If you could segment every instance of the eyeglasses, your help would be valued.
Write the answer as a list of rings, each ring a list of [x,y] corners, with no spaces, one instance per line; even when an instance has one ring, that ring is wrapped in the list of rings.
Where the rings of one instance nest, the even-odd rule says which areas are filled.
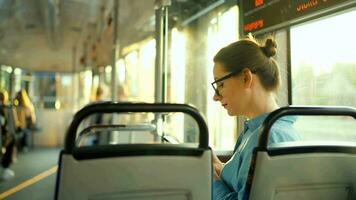
[[[215,92],[215,95],[220,96],[220,95],[218,88],[222,85],[218,83],[220,83],[225,80],[239,73],[240,71],[239,69],[238,71],[232,72],[223,77],[218,79],[211,83],[212,86]]]

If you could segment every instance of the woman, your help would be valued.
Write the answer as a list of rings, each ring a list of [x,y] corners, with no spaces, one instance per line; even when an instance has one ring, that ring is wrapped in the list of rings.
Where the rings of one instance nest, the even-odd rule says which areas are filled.
[[[8,106],[8,92],[5,90],[1,90],[0,93],[0,110],[1,128],[1,132],[2,146],[5,150],[5,151],[2,156],[1,163],[2,170],[0,178],[3,180],[7,180],[15,176],[15,175],[14,171],[10,169],[10,166],[13,161],[12,158],[14,152],[15,146],[15,140],[14,133],[10,133],[8,129],[9,125],[8,123],[12,123],[11,122],[8,118],[10,114],[6,112],[12,112],[13,116],[13,119],[16,119],[16,114],[12,108]],[[13,122],[16,127],[17,122],[16,120]]]
[[[20,150],[22,150],[27,151],[28,147],[28,141],[27,143],[28,138],[31,133],[33,128],[35,127],[36,121],[36,117],[34,107],[26,91],[27,90],[21,89],[17,94],[14,100],[14,105],[16,106],[17,114],[20,126],[24,134],[23,139],[22,137],[19,146]]]
[[[227,111],[230,116],[244,116],[248,118],[244,125],[244,131],[238,138],[233,156],[227,163],[223,163],[213,154],[214,179],[213,186],[213,199],[219,200],[236,199],[248,199],[248,192],[246,188],[247,177],[253,150],[258,144],[258,129],[268,114],[278,108],[275,98],[275,93],[280,85],[280,77],[278,65],[272,57],[276,54],[277,43],[272,39],[267,39],[264,45],[261,45],[251,37],[233,43],[220,50],[214,57],[214,67],[213,72],[215,81],[211,84],[214,88],[215,92],[213,99],[220,102]],[[269,141],[273,143],[298,140],[298,136],[293,130],[292,126],[295,120],[293,117],[285,117],[277,122],[275,126],[272,128]]]

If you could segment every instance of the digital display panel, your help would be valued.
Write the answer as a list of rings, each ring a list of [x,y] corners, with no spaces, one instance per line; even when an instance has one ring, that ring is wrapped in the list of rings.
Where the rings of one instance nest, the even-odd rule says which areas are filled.
[[[328,12],[339,11],[339,10],[349,8],[356,5],[356,0],[240,0],[242,9],[243,25],[243,29],[245,34],[251,32],[260,32],[271,31],[286,27],[301,20],[306,20],[312,17],[316,17],[320,15]]]

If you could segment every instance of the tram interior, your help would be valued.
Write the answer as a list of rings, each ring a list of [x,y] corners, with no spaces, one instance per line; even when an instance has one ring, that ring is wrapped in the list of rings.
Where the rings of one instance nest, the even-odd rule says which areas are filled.
[[[319,8],[310,1],[286,1],[304,11],[297,17],[260,30],[257,24],[246,26],[247,15],[253,15],[277,1],[219,0],[138,0],[0,0],[0,96],[3,113],[0,117],[2,129],[1,139],[2,161],[8,149],[8,137],[15,142],[11,152],[11,166],[0,170],[0,199],[70,199],[76,197],[80,199],[211,199],[203,191],[207,189],[211,194],[211,160],[210,155],[213,150],[221,160],[228,161],[235,151],[235,144],[244,128],[246,117],[233,117],[218,103],[213,100],[215,92],[211,86],[213,80],[213,57],[219,49],[247,35],[246,28],[256,28],[251,33],[259,42],[272,35],[279,45],[275,58],[279,65],[281,76],[281,88],[275,95],[279,106],[319,107],[336,111],[340,108],[346,109],[345,113],[329,113],[317,114],[293,113],[297,120],[294,126],[302,141],[272,145],[257,153],[255,185],[252,185],[250,199],[262,199],[264,194],[270,195],[270,199],[314,199],[320,197],[327,199],[356,199],[355,176],[356,136],[355,112],[356,104],[356,38],[356,29],[350,25],[356,18],[356,1],[344,0]],[[207,127],[208,146],[199,160],[164,155],[162,159],[155,155],[153,164],[144,156],[130,160],[128,156],[121,157],[114,153],[114,159],[106,158],[96,166],[93,161],[75,160],[82,148],[89,156],[98,148],[106,152],[127,145],[151,148],[166,146],[179,147],[181,151],[201,149],[200,125],[189,113],[170,111],[139,112],[127,110],[120,112],[91,113],[78,124],[74,149],[68,148],[68,131],[79,111],[94,104],[118,103],[117,107],[128,104],[153,103],[190,105],[198,111]],[[136,169],[152,179],[163,171],[157,182],[184,188],[183,176],[189,181],[189,189],[150,191],[149,183],[140,184],[139,190],[148,192],[136,192],[135,183],[116,182],[113,187],[98,184],[97,194],[84,196],[80,192],[71,197],[66,191],[81,191],[90,193],[93,186],[88,181],[127,179]],[[286,178],[290,172],[292,186],[283,178],[270,182],[278,173],[264,174],[276,167]],[[289,166],[292,162],[296,166],[309,166],[306,179],[300,177],[301,170]],[[184,174],[187,169],[175,164],[178,159],[194,169],[194,173]],[[300,148],[310,150],[309,154],[283,155],[285,151],[300,152]],[[26,107],[31,114],[22,122],[20,107]],[[261,8],[252,12],[244,11],[247,2]],[[130,169],[127,175],[117,174],[111,176],[116,166],[121,170]],[[336,174],[324,179],[318,170]],[[102,176],[84,177],[86,172],[93,174],[96,169]],[[115,187],[127,186],[127,191],[116,191]],[[139,167],[141,161],[152,171]],[[164,163],[172,168],[161,168],[160,162]],[[316,166],[319,159],[322,164],[330,167]],[[199,181],[201,188],[193,186]],[[76,180],[76,172],[82,176]],[[133,174],[137,181],[143,181]],[[267,16],[264,24],[268,26]]]

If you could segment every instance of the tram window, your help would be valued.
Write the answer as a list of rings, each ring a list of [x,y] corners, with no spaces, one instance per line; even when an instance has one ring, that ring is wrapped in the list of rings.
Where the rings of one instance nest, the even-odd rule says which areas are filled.
[[[356,10],[321,20],[303,25],[291,28],[291,44],[292,78],[292,104],[317,105],[343,105],[356,107],[356,97],[355,93],[356,89],[356,58],[355,54],[356,50],[356,27],[350,26],[356,18]]]
[[[74,81],[78,81],[78,88],[75,88],[74,91],[78,91],[78,93],[76,97],[73,98],[78,100],[74,103],[76,103],[77,107],[81,107],[88,103],[90,100],[92,89],[91,89],[93,85],[93,74],[91,70],[88,70],[80,72],[74,76]],[[76,92],[73,93],[76,94]],[[82,89],[77,89],[80,88]]]
[[[193,105],[199,109],[206,118],[209,125],[210,137],[210,145],[215,149],[228,150],[232,150],[236,139],[236,119],[227,115],[226,111],[217,103],[212,100],[213,94],[210,83],[213,79],[212,74],[212,70],[213,64],[212,59],[214,54],[222,47],[238,39],[238,10],[237,6],[233,6],[214,11],[201,17],[195,21],[187,25],[177,28],[173,28],[170,34],[171,38],[168,55],[169,55],[167,75],[167,102],[178,103],[188,103]],[[154,102],[154,84],[155,54],[155,39],[146,38],[148,39],[123,48],[122,53],[122,60],[120,65],[118,65],[120,71],[125,74],[121,79],[119,76],[120,84],[128,86],[129,101],[135,101]],[[179,16],[185,20],[188,16]],[[179,8],[176,13],[180,13]]]
[[[30,94],[33,100],[34,105],[39,108],[52,109],[60,109],[73,108],[76,100],[73,96],[73,83],[76,76],[75,74],[64,73],[42,72],[36,72],[32,74],[32,80],[30,84]]]
[[[48,109],[50,109],[55,108],[56,100],[56,86],[55,73],[43,72],[44,73],[38,72],[33,74],[34,80],[32,84],[32,88],[31,90],[33,93],[35,107],[42,107]]]
[[[216,12],[206,16],[201,17],[198,21],[193,23],[188,26],[178,30],[174,29],[172,33],[172,41],[171,60],[171,87],[169,93],[171,96],[170,100],[173,102],[179,102],[183,101],[194,105],[204,114],[209,125],[209,137],[210,144],[214,149],[221,150],[232,150],[236,139],[236,118],[229,116],[223,108],[217,103],[213,101],[213,91],[211,88],[210,83],[213,78],[213,63],[212,58],[217,51],[224,46],[238,39],[238,8],[235,6],[219,12]],[[178,73],[179,68],[184,68],[184,71]]]
[[[169,87],[169,92],[167,96],[168,101],[172,102],[183,103],[185,102],[185,80],[186,68],[185,70],[186,60],[185,51],[187,39],[185,34],[183,33],[185,32],[180,32],[178,29],[174,28],[171,35],[172,40],[171,49],[171,64],[170,62],[171,67]]]
[[[213,94],[210,84],[211,80],[213,80],[212,71],[213,64],[212,59],[214,54],[225,45],[238,39],[238,10],[237,6],[223,8],[220,12],[214,11],[185,26],[173,29],[171,33],[171,40],[169,52],[169,64],[167,74],[167,102],[178,103],[188,103],[193,105],[199,109],[206,118],[209,125],[210,137],[210,144],[214,149],[223,150],[232,150],[236,139],[236,119],[227,115],[226,110],[222,109],[220,105],[212,100]],[[135,101],[154,102],[154,92],[155,45],[155,40],[149,38],[146,40],[124,48],[122,52],[123,56],[119,69],[125,73],[124,79],[119,77],[120,84],[128,86],[129,101]],[[188,16],[183,16],[184,19]]]
[[[356,132],[355,134],[356,126],[355,119],[350,116],[333,116],[321,115],[311,116],[299,115],[297,116],[289,116],[283,119],[290,120],[296,121],[293,124],[293,129],[291,133],[295,132],[299,139],[295,140],[286,142],[271,144],[270,143],[270,147],[285,147],[299,145],[305,146],[326,145],[324,144],[333,145],[356,145]]]
[[[356,50],[356,39],[354,36],[356,33],[356,28],[350,25],[356,17],[356,10],[346,13],[292,28],[291,33],[292,89],[292,103],[304,105],[334,105],[351,106],[356,107],[356,97],[355,93],[356,89],[356,58],[355,54]],[[305,137],[310,138],[320,137],[318,129],[326,131],[325,138],[336,137],[340,137],[344,140],[355,141],[355,136],[351,134],[346,134],[341,131],[346,122],[341,118],[336,118],[328,119],[326,124],[322,125],[323,121],[314,117],[312,117],[305,121],[298,124],[305,129],[314,128],[313,134],[306,134]],[[355,127],[349,130],[355,130]]]
[[[298,132],[301,136],[303,141],[323,141],[346,142],[351,142],[356,143],[356,133],[355,135],[356,125],[355,121],[352,117],[346,116],[298,116],[295,126]],[[329,125],[332,124],[332,126]]]
[[[138,80],[139,85],[138,85],[140,93],[138,94],[140,97],[141,102],[142,100],[146,102],[154,102],[154,93],[151,91],[154,91],[155,73],[154,68],[155,70],[155,57],[156,43],[155,39],[147,39],[149,40],[145,42],[142,47],[138,53],[140,60],[139,64],[140,68],[138,71],[138,75],[137,75],[139,82]]]
[[[12,71],[12,67],[4,65],[1,65],[0,72],[1,72],[0,77],[1,75],[0,82],[0,89],[7,89],[5,90],[9,91],[10,85],[10,79]]]
[[[154,102],[154,87],[155,82],[154,78],[155,60],[155,39],[150,39],[141,43],[137,43],[136,45],[132,45],[135,49],[131,51],[128,51],[124,58],[124,59],[119,66],[120,71],[124,73],[124,79],[119,76],[120,84],[128,86],[128,100],[133,101]],[[123,52],[125,53],[127,50],[124,48]],[[132,49],[131,47],[126,49]],[[120,94],[117,95],[120,96]]]
[[[155,144],[164,143],[185,144],[189,144],[193,146],[197,146],[199,142],[199,127],[195,120],[189,115],[182,113],[107,113],[101,114],[97,113],[87,117],[80,125],[77,133],[78,137],[78,145],[81,146],[104,145],[111,144],[133,144],[142,143]]]
[[[69,74],[62,74],[60,75],[62,76],[58,77],[59,87],[60,90],[56,93],[57,97],[57,103],[59,100],[61,108],[72,108],[73,102],[74,100],[72,95],[73,93],[73,89],[72,85],[73,81],[73,75]]]
[[[14,92],[15,90],[15,94],[18,90],[19,92],[23,87],[24,86],[23,83],[23,77],[25,73],[19,68],[13,68],[13,83],[12,88]]]
[[[218,15],[210,20],[210,25],[208,31],[208,36],[207,41],[208,50],[207,67],[208,80],[213,80],[213,64],[212,59],[219,49],[223,47],[232,42],[237,40],[239,36],[238,31],[238,9],[236,5],[226,11],[218,14]],[[237,121],[235,117],[228,116],[227,111],[218,104],[212,100],[213,94],[214,96],[214,91],[207,89],[207,118],[209,126],[209,130],[212,136],[210,140],[213,147],[220,150],[232,150],[236,140],[237,134],[237,125],[236,127]],[[208,82],[206,87],[211,88]]]

